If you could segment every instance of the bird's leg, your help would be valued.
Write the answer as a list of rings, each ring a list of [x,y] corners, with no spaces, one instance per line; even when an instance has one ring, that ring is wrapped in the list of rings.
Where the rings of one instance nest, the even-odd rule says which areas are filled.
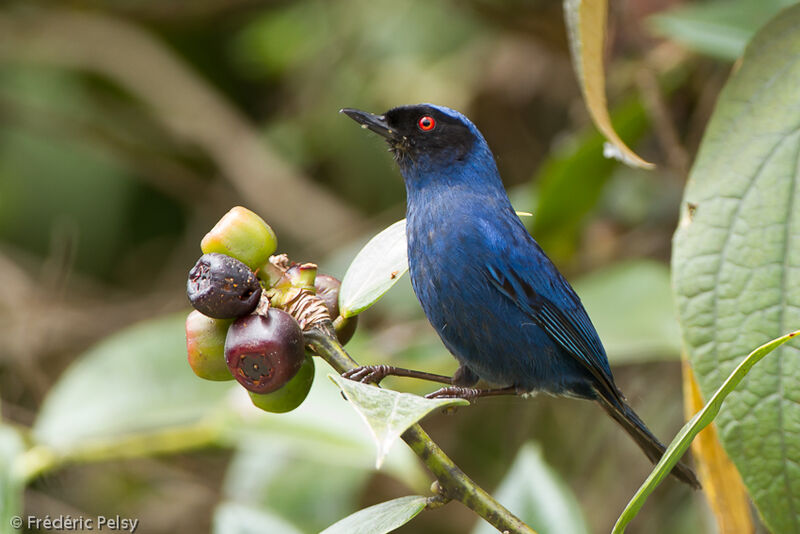
[[[425,396],[430,399],[441,398],[462,398],[470,401],[482,397],[506,395],[518,395],[520,391],[514,386],[510,386],[502,388],[484,389],[479,389],[466,387],[451,386],[440,389]]]
[[[348,379],[365,383],[373,383],[377,384],[387,376],[396,376],[413,378],[447,384],[453,384],[453,378],[448,376],[396,367],[387,365],[369,365],[355,368],[345,372],[342,376]]]

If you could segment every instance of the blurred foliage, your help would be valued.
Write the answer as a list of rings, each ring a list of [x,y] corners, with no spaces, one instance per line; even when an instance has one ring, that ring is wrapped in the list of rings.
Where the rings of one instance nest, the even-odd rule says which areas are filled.
[[[394,447],[381,472],[373,471],[374,447],[364,425],[342,399],[323,364],[308,400],[294,413],[278,416],[261,415],[228,385],[201,383],[185,364],[182,323],[185,275],[199,254],[200,237],[235,203],[253,207],[279,231],[279,249],[340,276],[362,245],[380,229],[404,216],[404,187],[382,144],[336,113],[349,105],[379,112],[395,105],[428,101],[459,108],[474,120],[491,144],[517,209],[534,212],[533,232],[577,286],[608,345],[618,383],[657,434],[665,438],[681,425],[680,378],[664,276],[686,171],[676,153],[691,161],[729,64],[695,57],[649,33],[648,17],[665,9],[675,16],[701,4],[651,0],[612,5],[607,73],[610,111],[627,143],[660,170],[648,175],[602,159],[570,65],[560,2],[321,0],[84,1],[77,4],[14,0],[0,5],[0,280],[0,330],[1,466],[9,465],[22,445],[41,444],[59,453],[37,459],[64,467],[21,488],[0,468],[1,514],[125,514],[139,518],[144,532],[262,532],[315,532],[361,508],[414,493],[427,495],[429,481],[405,446]],[[423,425],[463,469],[487,490],[511,479],[514,458],[530,463],[532,439],[542,452],[539,467],[558,473],[581,507],[590,532],[607,531],[650,467],[634,445],[588,403],[539,397],[533,400],[487,399],[450,415],[432,414]],[[360,330],[347,349],[362,363],[386,363],[450,374],[456,365],[426,322],[405,277],[362,317]],[[634,525],[642,532],[703,532],[705,511],[699,497],[674,484],[658,490]],[[396,532],[457,534],[475,529],[475,517],[454,504],[423,513]],[[90,23],[114,36],[98,42],[94,33],[70,31],[75,16],[93,17]],[[404,391],[428,392],[429,385],[393,378],[386,384]],[[110,460],[97,466],[64,464],[88,454]],[[337,221],[294,233],[313,216]],[[238,159],[240,147],[279,159]],[[726,27],[706,26],[704,36],[726,40]],[[174,431],[195,428],[192,440],[174,444]],[[91,50],[105,51],[116,65],[97,60]],[[641,70],[655,71],[653,84],[642,83]],[[761,18],[741,18],[753,34]],[[251,168],[251,161],[272,161],[275,167]],[[162,454],[202,446],[202,451]]]
[[[701,52],[723,60],[735,61],[743,54],[746,45],[759,29],[783,8],[795,4],[795,0],[770,0],[755,2],[744,0],[718,0],[693,4],[682,5],[652,17],[650,22],[656,31]]]

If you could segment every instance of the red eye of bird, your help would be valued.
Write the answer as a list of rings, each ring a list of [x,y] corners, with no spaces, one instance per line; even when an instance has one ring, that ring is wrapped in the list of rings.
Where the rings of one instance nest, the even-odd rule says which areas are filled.
[[[418,124],[419,129],[423,131],[430,131],[435,127],[436,123],[432,116],[424,116],[419,119]]]

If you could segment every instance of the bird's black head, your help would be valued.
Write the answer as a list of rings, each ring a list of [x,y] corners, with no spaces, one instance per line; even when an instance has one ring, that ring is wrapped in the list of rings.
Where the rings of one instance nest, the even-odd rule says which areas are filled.
[[[345,108],[340,111],[365,127],[386,138],[390,148],[399,164],[403,166],[409,163],[423,161],[447,164],[457,160],[463,160],[476,144],[485,142],[475,126],[463,115],[449,108],[428,104],[395,107],[381,115],[376,115],[355,109]]]

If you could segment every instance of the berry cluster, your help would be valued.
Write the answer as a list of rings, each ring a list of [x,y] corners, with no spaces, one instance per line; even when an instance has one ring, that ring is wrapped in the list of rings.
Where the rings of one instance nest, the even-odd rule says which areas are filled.
[[[290,262],[285,255],[275,256],[277,241],[274,232],[258,215],[242,207],[235,207],[228,212],[201,241],[203,254],[190,271],[187,282],[187,295],[194,309],[186,319],[186,336],[189,365],[198,377],[218,381],[235,379],[248,391],[254,405],[267,411],[280,413],[292,410],[301,404],[309,392],[314,377],[314,361],[304,346],[303,330],[321,322],[333,321],[337,337],[344,345],[352,336],[357,325],[354,319],[346,320],[339,316],[338,299],[340,282],[333,277],[317,274],[317,266],[310,263],[298,264]]]

